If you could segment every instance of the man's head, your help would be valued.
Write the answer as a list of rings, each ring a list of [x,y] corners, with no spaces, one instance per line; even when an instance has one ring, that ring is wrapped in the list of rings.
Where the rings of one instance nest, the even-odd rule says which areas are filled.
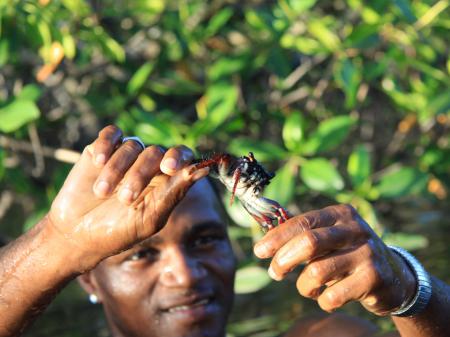
[[[235,260],[226,230],[226,221],[222,215],[217,197],[207,179],[203,179],[194,185],[183,200],[173,211],[165,227],[155,235],[129,250],[101,262],[95,269],[80,277],[80,283],[90,293],[94,293],[102,304],[108,321],[114,336],[134,337],[167,336],[223,336],[226,322],[232,304],[235,267]]]

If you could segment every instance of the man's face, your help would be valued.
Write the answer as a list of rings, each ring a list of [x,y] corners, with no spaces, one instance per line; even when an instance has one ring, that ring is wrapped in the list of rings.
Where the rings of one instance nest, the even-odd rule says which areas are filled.
[[[105,260],[91,273],[96,287],[96,292],[104,307],[105,313],[114,335],[130,337],[171,336],[177,337],[188,336],[223,336],[228,315],[232,305],[235,267],[235,261],[227,234],[225,221],[220,215],[217,204],[217,199],[208,181],[204,179],[194,185],[183,200],[172,213],[165,227],[157,234],[129,250]]]

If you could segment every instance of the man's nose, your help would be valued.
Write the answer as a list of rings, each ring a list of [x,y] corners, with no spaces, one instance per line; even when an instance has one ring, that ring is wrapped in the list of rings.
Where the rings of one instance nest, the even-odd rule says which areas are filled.
[[[180,248],[171,248],[170,250],[165,252],[164,257],[161,261],[161,269],[160,280],[163,285],[167,287],[173,287],[188,288],[194,286],[194,284],[204,277],[205,277],[207,273],[205,268],[197,258],[190,256]]]

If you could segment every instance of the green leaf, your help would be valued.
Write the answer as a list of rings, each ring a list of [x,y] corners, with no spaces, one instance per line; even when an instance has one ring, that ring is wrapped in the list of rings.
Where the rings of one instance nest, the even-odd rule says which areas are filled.
[[[154,62],[147,62],[138,69],[134,74],[128,83],[127,87],[127,91],[128,93],[133,95],[137,93],[142,87],[145,83],[154,68]]]
[[[428,239],[425,236],[417,234],[412,234],[400,232],[394,233],[387,233],[383,235],[383,240],[386,244],[390,245],[399,246],[405,249],[410,250],[415,250],[424,248],[428,247],[429,243]]]
[[[331,162],[324,158],[317,158],[306,161],[301,168],[300,173],[300,177],[308,187],[314,190],[324,192],[329,192],[333,193],[339,190],[342,190],[344,186],[343,180],[339,173],[336,169],[331,163]]]
[[[346,100],[346,108],[352,108],[355,106],[358,89],[361,81],[361,72],[359,68],[355,64],[352,60],[346,59],[336,64],[335,73],[334,74],[336,81],[345,94]]]
[[[347,167],[347,171],[354,187],[358,187],[362,185],[369,177],[371,173],[370,158],[369,153],[367,149],[364,145],[359,145],[352,153],[349,158]]]
[[[64,50],[64,54],[67,58],[72,59],[75,57],[76,51],[76,43],[74,37],[68,33],[66,33],[62,35],[62,45]]]
[[[340,145],[347,136],[352,126],[356,123],[355,119],[348,116],[337,116],[324,121],[320,123],[317,129],[308,140],[303,147],[302,152],[311,155],[332,149]]]
[[[223,57],[219,59],[213,64],[211,66],[208,71],[208,78],[212,81],[216,81],[222,78],[233,75],[240,72],[247,67],[249,59],[247,54],[237,55],[239,56],[229,57]]]
[[[256,159],[261,162],[279,159],[284,159],[287,153],[280,147],[270,142],[255,140],[257,139],[243,138],[236,138],[232,140],[228,148],[228,151],[238,156],[247,155],[248,152],[253,152]]]
[[[40,117],[40,112],[37,106],[34,102],[27,100],[19,100],[17,99],[0,109],[0,131],[7,132],[12,132],[18,129],[24,125]]]
[[[271,280],[266,270],[256,265],[251,265],[241,268],[239,268],[236,273],[235,288],[235,293],[239,294],[243,294],[252,293],[262,289],[269,284]]]
[[[418,193],[423,192],[426,186],[428,179],[428,175],[414,168],[406,167],[395,167],[388,170],[381,178],[378,185],[376,187],[381,197],[390,198],[395,198]]]
[[[38,86],[34,84],[30,84],[25,86],[17,96],[16,99],[18,100],[31,101],[36,102],[40,97],[42,93],[42,91],[39,86]]]
[[[292,199],[294,195],[295,189],[295,179],[297,168],[293,163],[288,161],[282,168],[276,171],[276,176],[272,179],[270,183],[266,188],[264,192],[264,196],[268,198],[276,201],[283,206],[287,206]]]
[[[301,146],[304,135],[304,126],[305,122],[300,112],[296,112],[294,111],[287,117],[283,126],[282,135],[284,144],[288,150],[295,152],[301,152]]]
[[[322,20],[311,20],[308,26],[308,30],[312,36],[316,38],[322,45],[330,51],[336,51],[340,45],[340,41],[337,35],[330,29],[326,26]]]
[[[8,54],[10,53],[9,48],[9,40],[5,38],[4,38],[0,40],[0,66],[2,66],[6,64],[8,62],[9,58],[10,55]]]
[[[394,4],[398,7],[403,15],[407,20],[410,23],[412,23],[418,19],[416,17],[412,10],[409,0],[393,0]]]
[[[233,9],[230,7],[225,7],[214,16],[210,21],[208,25],[205,30],[205,37],[210,37],[216,34],[227,22],[233,15]]]
[[[197,113],[199,117],[199,120],[195,122],[188,134],[188,138],[197,139],[199,136],[209,134],[215,130],[225,122],[230,117],[235,113],[238,96],[238,91],[236,87],[230,83],[224,82],[219,82],[209,87],[206,93],[197,103]]]
[[[296,0],[287,0],[287,1],[289,5],[295,13],[296,14],[300,14],[306,11],[315,5],[315,4],[317,0],[304,0],[300,1]]]

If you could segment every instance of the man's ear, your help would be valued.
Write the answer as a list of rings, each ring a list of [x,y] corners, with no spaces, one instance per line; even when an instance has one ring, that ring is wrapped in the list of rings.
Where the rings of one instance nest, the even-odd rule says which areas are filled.
[[[91,296],[94,295],[97,300],[97,302],[101,302],[100,293],[97,281],[93,271],[89,271],[77,277],[77,280],[81,287],[87,292],[90,297],[91,303],[92,301]]]

